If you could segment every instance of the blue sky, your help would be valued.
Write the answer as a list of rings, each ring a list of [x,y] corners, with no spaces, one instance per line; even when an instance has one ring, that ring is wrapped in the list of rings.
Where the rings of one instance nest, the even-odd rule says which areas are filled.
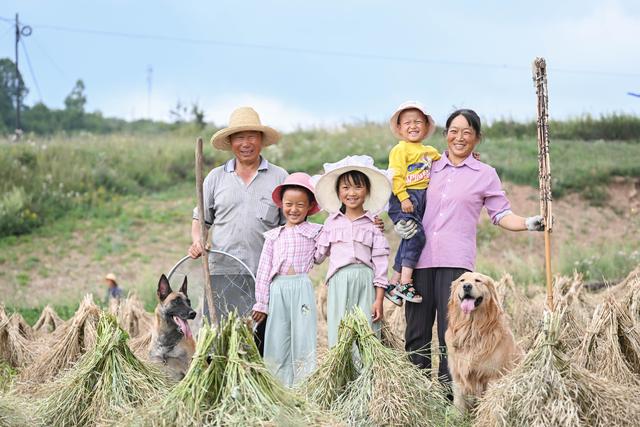
[[[265,122],[286,131],[302,126],[332,126],[344,122],[385,121],[397,105],[410,98],[422,101],[440,124],[455,107],[473,108],[488,121],[499,118],[530,119],[535,116],[535,99],[530,66],[536,56],[545,56],[549,67],[550,111],[552,118],[618,112],[640,114],[640,99],[626,95],[629,91],[640,92],[640,1],[460,1],[456,2],[352,0],[312,2],[272,1],[59,0],[2,0],[0,17],[13,19],[16,12],[34,31],[24,42],[39,88],[39,94],[21,48],[21,68],[30,92],[26,103],[32,104],[41,99],[47,106],[60,107],[78,77],[85,81],[89,110],[129,119],[151,117],[165,120],[178,100],[185,104],[198,103],[205,111],[207,120],[224,125],[233,107],[253,104]],[[9,22],[0,19],[0,57],[13,57],[13,32]],[[151,97],[147,90],[147,68],[152,66]]]

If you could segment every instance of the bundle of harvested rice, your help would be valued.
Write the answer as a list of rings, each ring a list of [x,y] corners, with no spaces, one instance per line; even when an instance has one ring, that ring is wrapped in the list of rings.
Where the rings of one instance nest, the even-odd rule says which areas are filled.
[[[614,300],[610,294],[596,310],[578,351],[576,353],[576,363],[583,367],[618,383],[640,387],[640,332],[635,327],[627,311]]]
[[[9,318],[6,314],[3,307],[0,306],[0,361],[4,361],[14,367],[20,367],[30,363],[33,357],[29,335],[31,331],[25,327],[26,323],[19,314],[15,313]]]
[[[27,323],[20,313],[14,312],[10,317],[10,322],[14,327],[19,334],[29,341],[33,340],[35,336],[33,328]]]
[[[189,368],[184,378],[163,397],[149,402],[140,410],[126,418],[121,425],[152,426],[199,426],[211,423],[211,412],[217,400],[220,388],[220,373],[224,368],[219,367],[223,359],[212,355],[218,347],[214,343],[221,344],[215,331],[205,322],[198,335],[196,350]]]
[[[64,322],[57,314],[53,308],[48,304],[43,310],[39,318],[35,324],[33,328],[36,333],[45,334],[49,334],[53,332],[62,326]]]
[[[140,300],[135,295],[131,295],[123,299],[111,299],[109,307],[109,312],[113,313],[117,318],[120,325],[128,333],[131,338],[134,338],[144,334],[150,330],[153,324],[153,315],[145,311],[144,306]]]
[[[631,286],[638,280],[640,280],[640,264],[635,269],[630,272],[622,281],[613,286],[608,289],[605,295],[613,295],[617,301],[621,301],[627,296]]]
[[[380,339],[383,345],[392,348],[399,350],[404,350],[404,338],[398,335],[394,330],[390,322],[383,318],[381,321],[380,331],[381,333]]]
[[[640,272],[639,275],[633,279],[629,281],[629,288],[627,294],[623,300],[623,304],[628,308],[630,316],[640,331]]]
[[[45,385],[41,393],[45,397],[38,405],[36,413],[44,425],[57,425],[74,426],[93,425],[97,422],[105,422],[120,416],[127,410],[139,406],[168,387],[167,380],[156,368],[141,362],[135,357],[126,344],[129,335],[118,326],[115,316],[105,313],[100,316],[97,331],[97,341],[95,347],[83,355],[74,367],[66,371],[53,381]]]
[[[340,326],[338,344],[329,351],[326,359],[303,385],[309,397],[320,405],[333,411],[349,424],[358,425],[446,425],[448,421],[447,409],[448,405],[444,392],[438,384],[427,377],[409,361],[406,353],[383,345],[375,336],[363,312],[357,308],[343,319]],[[357,358],[354,362],[354,343],[357,348]]]
[[[36,425],[36,423],[29,414],[33,413],[31,403],[27,400],[16,395],[4,393],[0,390],[0,426],[5,427],[20,427]]]
[[[633,389],[601,377],[575,364],[561,349],[559,341],[564,315],[563,309],[557,307],[553,313],[545,313],[543,332],[538,335],[534,346],[526,356],[522,364],[498,381],[491,385],[481,400],[475,411],[476,419],[475,425],[479,427],[494,426],[626,426],[637,425],[637,420],[640,413],[640,406]]]
[[[564,277],[556,278],[554,286],[554,299],[555,303],[564,314],[563,323],[559,338],[559,345],[562,351],[571,356],[579,347],[585,334],[587,309],[585,309],[586,305],[582,297],[582,291],[584,283],[581,277],[576,273],[572,279]]]
[[[212,414],[216,425],[256,425],[275,422],[287,424],[318,425],[326,424],[333,425],[332,420],[292,390],[285,387],[266,369],[255,345],[251,330],[234,316],[230,316],[227,322],[221,329],[223,335],[219,345],[225,349],[223,354],[224,362],[223,380],[220,384],[220,399]]]
[[[525,350],[529,348],[533,342],[539,328],[544,303],[542,299],[538,300],[529,299],[521,289],[516,286],[511,275],[505,274],[496,285],[496,289],[500,300],[500,304],[510,320],[510,325],[517,340],[519,345]]]
[[[50,335],[43,348],[28,370],[23,370],[20,375],[21,387],[29,389],[53,378],[59,371],[69,367],[84,353],[94,347],[96,340],[96,327],[101,311],[94,303],[91,295],[86,295],[73,317]]]
[[[149,355],[150,347],[152,339],[152,333],[150,329],[142,334],[130,340],[129,343],[130,348],[134,353],[137,357],[143,360],[149,360]]]
[[[406,322],[404,305],[399,307],[395,305],[389,301],[385,299],[384,306],[384,318],[390,329],[393,334],[398,337],[404,342],[404,339],[406,327]]]
[[[307,424],[317,425],[329,419],[293,391],[284,387],[266,370],[255,345],[251,330],[232,312],[215,330],[205,324],[200,330],[195,353],[187,375],[159,402],[150,403],[136,417],[135,425],[166,426],[226,425],[261,425],[278,423]]]

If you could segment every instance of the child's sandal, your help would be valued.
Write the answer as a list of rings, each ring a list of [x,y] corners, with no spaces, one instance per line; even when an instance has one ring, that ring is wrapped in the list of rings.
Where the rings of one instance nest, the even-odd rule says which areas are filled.
[[[395,294],[409,302],[416,303],[422,303],[422,296],[417,293],[412,283],[406,283],[398,286],[396,290]]]
[[[397,294],[399,293],[395,291],[397,285],[393,284],[388,284],[385,290],[384,296],[395,305],[398,306],[402,306],[403,302],[403,299]]]

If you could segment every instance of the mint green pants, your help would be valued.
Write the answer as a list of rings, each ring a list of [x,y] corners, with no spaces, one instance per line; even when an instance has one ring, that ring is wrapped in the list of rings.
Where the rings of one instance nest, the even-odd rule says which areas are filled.
[[[310,374],[316,367],[316,343],[317,339],[316,324],[316,304],[312,284],[307,274],[292,275],[277,276],[270,285],[269,308],[265,334],[264,360],[267,367],[281,382],[287,386],[295,385]]]
[[[373,270],[369,267],[363,264],[352,264],[338,270],[328,281],[327,312],[328,342],[329,347],[333,347],[337,343],[339,325],[342,318],[356,306],[361,308],[368,320],[370,325],[375,333],[379,335],[379,322],[373,324],[371,318],[372,310],[372,306],[375,301],[375,288],[373,284],[374,274]]]

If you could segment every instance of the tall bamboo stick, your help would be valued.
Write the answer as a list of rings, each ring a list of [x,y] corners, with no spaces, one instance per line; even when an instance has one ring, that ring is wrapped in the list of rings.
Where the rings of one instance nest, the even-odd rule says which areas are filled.
[[[208,234],[205,222],[204,209],[203,184],[203,141],[200,136],[196,142],[195,162],[196,174],[196,187],[198,203],[198,210],[200,226],[200,240],[203,250],[202,258],[203,272],[205,277],[204,284],[204,291],[209,312],[209,319],[212,324],[216,323],[216,312],[214,304],[214,299],[210,272],[209,267],[209,259],[206,247],[207,238]]]
[[[548,107],[547,75],[546,74],[546,62],[544,58],[536,58],[533,63],[533,78],[537,96],[537,132],[538,152],[539,174],[540,204],[541,214],[544,219],[545,227],[544,233],[545,245],[545,262],[547,297],[546,302],[549,310],[553,310],[553,291],[551,261],[552,208],[551,175],[549,148]]]

